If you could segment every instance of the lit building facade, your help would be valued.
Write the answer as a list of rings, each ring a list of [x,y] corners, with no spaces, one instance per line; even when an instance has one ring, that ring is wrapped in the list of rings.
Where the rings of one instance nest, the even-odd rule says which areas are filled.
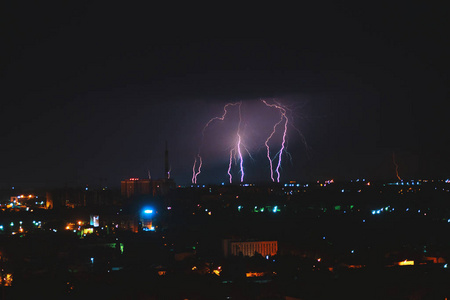
[[[154,196],[159,195],[165,195],[171,188],[175,188],[175,184],[173,180],[169,179],[161,179],[159,180],[147,179],[131,178],[126,180],[121,181],[121,195],[127,199],[143,195],[150,195]]]
[[[277,241],[238,241],[224,240],[224,256],[232,255],[237,256],[241,254],[241,252],[243,256],[253,256],[257,253],[265,257],[268,256],[273,256],[277,254],[278,249],[278,245]]]

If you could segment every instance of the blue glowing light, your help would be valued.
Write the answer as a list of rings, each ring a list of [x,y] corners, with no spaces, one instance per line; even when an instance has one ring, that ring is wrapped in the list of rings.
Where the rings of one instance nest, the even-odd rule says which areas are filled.
[[[146,209],[145,211],[144,209],[144,213],[148,214],[152,214],[153,212],[154,211],[150,209]]]

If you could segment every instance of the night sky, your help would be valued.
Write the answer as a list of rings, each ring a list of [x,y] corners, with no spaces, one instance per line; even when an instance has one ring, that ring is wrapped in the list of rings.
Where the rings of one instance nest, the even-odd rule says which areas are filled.
[[[168,143],[172,178],[180,185],[189,184],[192,176],[192,165],[202,140],[202,128],[209,119],[222,115],[225,103],[242,101],[242,127],[246,146],[254,159],[245,158],[246,182],[270,180],[263,140],[279,117],[279,113],[264,106],[260,100],[277,101],[292,109],[292,124],[301,131],[305,141],[292,126],[288,132],[288,149],[292,156],[292,163],[284,156],[281,181],[368,178],[393,181],[396,177],[392,156],[395,152],[401,178],[450,178],[449,85],[449,12],[447,8],[426,3],[381,5],[377,2],[356,6],[323,2],[295,7],[279,6],[237,6],[224,2],[208,6],[172,5],[146,6],[77,1],[70,3],[3,3],[1,8],[0,113],[1,151],[0,186],[51,187],[90,185],[119,186],[120,180],[131,177],[164,177],[164,142]],[[236,112],[231,110],[228,119],[213,124],[203,137],[204,167],[198,179],[200,183],[227,183],[228,154],[238,125]]]

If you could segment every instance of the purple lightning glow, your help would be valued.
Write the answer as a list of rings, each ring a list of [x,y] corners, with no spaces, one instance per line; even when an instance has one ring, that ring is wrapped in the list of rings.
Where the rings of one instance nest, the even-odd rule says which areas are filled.
[[[228,169],[227,173],[229,177],[229,181],[231,185],[232,182],[232,176],[231,171],[233,159],[233,155],[234,149],[231,149],[230,152],[230,156]]]
[[[240,178],[240,182],[244,182],[244,177],[243,158],[241,150],[242,139],[241,136],[241,124],[242,120],[241,109],[241,102],[239,102],[239,108],[238,106],[239,116],[239,121],[237,130],[236,134],[237,138],[237,142],[235,147],[234,148],[230,150],[230,156],[228,168],[227,173],[229,177],[229,182],[232,183],[232,175],[231,170],[232,168],[233,158],[236,163],[238,159],[239,161],[240,173],[241,174]],[[238,158],[237,160],[236,156],[237,154]]]
[[[275,181],[273,175],[274,177],[273,170],[273,161],[278,155],[278,162],[275,171],[277,173],[277,177],[276,181],[280,183],[280,170],[282,158],[283,151],[287,153],[285,147],[287,132],[288,124],[289,120],[286,113],[286,109],[278,103],[274,104],[268,104],[265,100],[261,100],[265,105],[269,107],[273,107],[279,110],[281,115],[280,120],[274,125],[273,130],[267,139],[266,138],[265,144],[267,151],[267,157],[269,161],[270,171],[272,181]],[[280,149],[274,157],[273,160],[270,156],[270,151],[269,142],[275,133],[278,125],[284,122],[284,128],[282,137],[282,141]]]
[[[202,161],[202,157],[200,155],[200,151],[197,155],[197,156],[194,161],[193,170],[193,172],[192,183],[196,184],[197,182],[197,176],[201,173]],[[197,158],[198,156],[199,161],[199,165],[197,170],[196,171]]]
[[[269,142],[273,136],[276,132],[276,129],[279,124],[283,121],[283,117],[281,117],[279,121],[273,126],[273,129],[271,133],[267,139],[265,140],[265,144],[267,151],[267,157],[269,162],[270,170],[270,176],[272,181],[275,181],[273,175],[273,165],[272,160],[270,157],[270,151]],[[263,101],[267,106],[267,104],[263,99]]]
[[[229,103],[224,106],[224,112],[221,117],[215,117],[210,119],[203,128],[202,131],[202,142],[200,146],[196,157],[194,161],[193,170],[192,183],[195,184],[197,183],[197,178],[201,171],[202,163],[203,165],[201,154],[201,149],[203,145],[204,136],[206,130],[213,121],[217,120],[224,121],[225,118],[228,112],[229,105],[230,106],[241,105],[241,102],[237,102],[235,103]],[[197,157],[199,164],[197,168],[197,164]]]
[[[239,121],[237,133],[238,140],[236,148],[237,148],[237,152],[239,156],[240,166],[240,170],[241,176],[240,181],[243,182],[244,178],[243,158],[241,151],[241,137],[240,130],[242,118],[241,113],[241,102],[239,105]]]
[[[279,119],[272,125],[266,121],[270,119],[263,118],[264,125],[252,129],[252,124],[259,124],[252,122],[248,130],[248,124],[242,109],[243,102],[228,103],[223,108],[223,114],[212,118],[206,123],[202,130],[202,140],[192,168],[192,183],[197,184],[199,175],[201,173],[204,161],[202,157],[202,149],[204,142],[206,131],[212,124],[215,121],[237,122],[237,128],[234,134],[235,138],[233,140],[231,149],[229,149],[229,156],[227,170],[228,182],[233,184],[233,175],[238,172],[240,173],[239,181],[244,182],[245,175],[244,168],[244,156],[243,149],[247,152],[249,158],[255,161],[250,152],[245,146],[246,141],[252,141],[253,147],[259,148],[258,144],[263,143],[265,147],[265,159],[269,160],[270,178],[273,182],[280,182],[281,177],[282,165],[285,155],[292,162],[292,157],[287,150],[287,141],[288,127],[291,126],[299,133],[305,145],[306,143],[302,133],[292,123],[294,119],[293,112],[289,107],[276,101],[270,103],[266,100],[262,100],[255,103],[261,103],[279,114]],[[229,107],[238,105],[238,119],[233,116],[231,118],[227,117],[231,112]],[[270,134],[263,133],[262,139],[256,140],[254,138],[259,136],[260,132],[264,132],[263,128],[268,124],[271,129]],[[252,110],[245,110],[252,116],[258,108],[254,106]],[[274,138],[282,140],[274,145]],[[224,123],[227,128],[234,127],[228,123]],[[276,154],[271,147],[278,147]],[[236,164],[236,169],[232,166]],[[211,144],[216,146],[216,143]]]

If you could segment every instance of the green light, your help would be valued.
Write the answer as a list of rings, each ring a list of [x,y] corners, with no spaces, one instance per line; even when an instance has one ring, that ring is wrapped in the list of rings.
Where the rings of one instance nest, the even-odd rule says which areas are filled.
[[[340,211],[341,210],[341,206],[339,205],[337,205],[333,208],[337,211]]]
[[[350,205],[350,210],[352,210],[354,206],[355,205]]]

